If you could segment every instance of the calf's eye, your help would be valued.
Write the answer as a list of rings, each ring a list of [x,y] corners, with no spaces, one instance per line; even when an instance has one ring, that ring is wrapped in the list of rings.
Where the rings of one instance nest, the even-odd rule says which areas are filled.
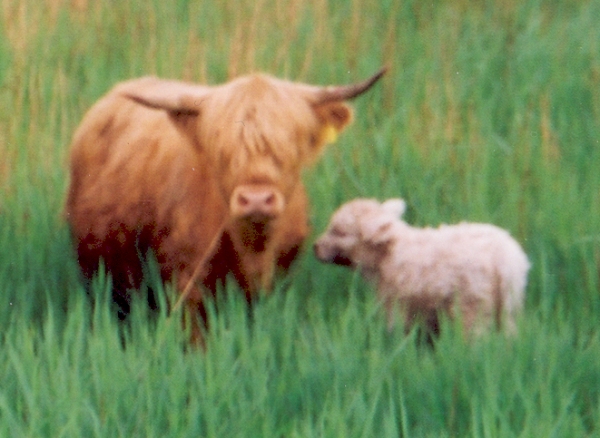
[[[344,237],[348,234],[346,232],[338,228],[334,228],[330,230],[330,234],[335,237]]]

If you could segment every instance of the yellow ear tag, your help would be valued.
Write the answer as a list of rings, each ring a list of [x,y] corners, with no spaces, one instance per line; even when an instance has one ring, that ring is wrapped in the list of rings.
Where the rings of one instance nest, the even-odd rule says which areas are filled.
[[[338,131],[333,125],[329,124],[328,124],[323,128],[322,133],[322,141],[326,144],[333,143],[337,140],[338,136]]]

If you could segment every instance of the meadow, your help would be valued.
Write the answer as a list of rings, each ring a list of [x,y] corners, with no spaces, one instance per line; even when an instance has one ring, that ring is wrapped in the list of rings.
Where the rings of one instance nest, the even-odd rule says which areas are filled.
[[[280,0],[174,1],[0,0],[0,436],[29,437],[132,436],[223,437],[567,437],[600,435],[600,1],[495,0],[431,2],[380,0]],[[101,272],[90,287],[97,304],[92,308],[80,276],[67,225],[61,213],[68,181],[68,148],[71,136],[86,110],[118,81],[147,74],[215,84],[254,70],[315,84],[348,83],[367,77],[385,63],[390,70],[380,85],[354,102],[356,121],[304,176],[312,203],[313,235],[291,274],[257,302],[251,316],[234,284],[225,289],[212,308],[206,350],[188,348],[178,313],[150,315],[141,297],[135,303],[128,328],[120,327],[109,301],[110,278]],[[408,201],[407,221],[419,226],[464,220],[491,222],[509,230],[524,247],[532,263],[524,310],[515,339],[494,332],[472,343],[464,340],[456,326],[446,320],[434,349],[419,344],[417,331],[388,330],[371,286],[347,269],[317,263],[310,246],[338,204],[358,196],[380,198],[403,196]],[[147,283],[172,298],[173,288],[159,284],[150,265]]]

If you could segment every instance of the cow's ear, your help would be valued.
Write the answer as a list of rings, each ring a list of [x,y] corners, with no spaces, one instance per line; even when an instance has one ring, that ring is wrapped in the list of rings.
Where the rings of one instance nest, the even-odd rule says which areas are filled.
[[[321,145],[335,142],[339,133],[347,126],[351,123],[353,117],[353,113],[350,106],[343,102],[328,102],[323,104],[318,105],[315,109],[318,118],[320,122],[320,134],[319,136]]]
[[[167,111],[172,116],[195,116],[199,114],[200,110],[200,105],[202,101],[210,91],[210,87],[205,87],[178,81],[169,81],[151,77],[147,77],[123,83],[119,86],[118,93],[125,97],[150,108]]]
[[[171,116],[197,116],[199,113],[199,107],[194,100],[192,96],[186,95],[167,96],[165,95],[154,95],[131,93],[126,93],[124,96],[142,105],[155,109],[167,111]]]

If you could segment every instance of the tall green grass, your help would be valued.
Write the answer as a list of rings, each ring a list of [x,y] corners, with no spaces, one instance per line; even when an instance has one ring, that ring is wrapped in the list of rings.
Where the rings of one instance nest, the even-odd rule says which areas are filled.
[[[600,143],[600,1],[558,2],[500,0],[477,2],[312,1],[142,2],[0,0],[0,436],[365,436],[592,436],[600,434]],[[317,264],[308,246],[289,278],[278,283],[272,294],[259,299],[250,318],[242,298],[231,284],[214,303],[205,351],[188,348],[180,314],[149,315],[141,298],[135,303],[129,326],[119,327],[109,301],[110,279],[102,274],[91,285],[97,303],[93,308],[80,280],[68,230],[61,213],[68,173],[66,158],[71,135],[88,107],[119,80],[147,74],[214,83],[254,70],[318,84],[349,82],[368,76],[384,63],[391,67],[382,84],[355,102],[356,121],[306,176],[315,232],[322,231],[335,207],[354,196],[407,198],[409,222],[420,225],[466,220],[492,222],[508,229],[523,245],[533,263],[518,337],[508,339],[497,332],[469,344],[447,320],[434,350],[419,344],[417,332],[388,331],[371,287],[347,269]],[[165,295],[176,293],[167,285]]]

